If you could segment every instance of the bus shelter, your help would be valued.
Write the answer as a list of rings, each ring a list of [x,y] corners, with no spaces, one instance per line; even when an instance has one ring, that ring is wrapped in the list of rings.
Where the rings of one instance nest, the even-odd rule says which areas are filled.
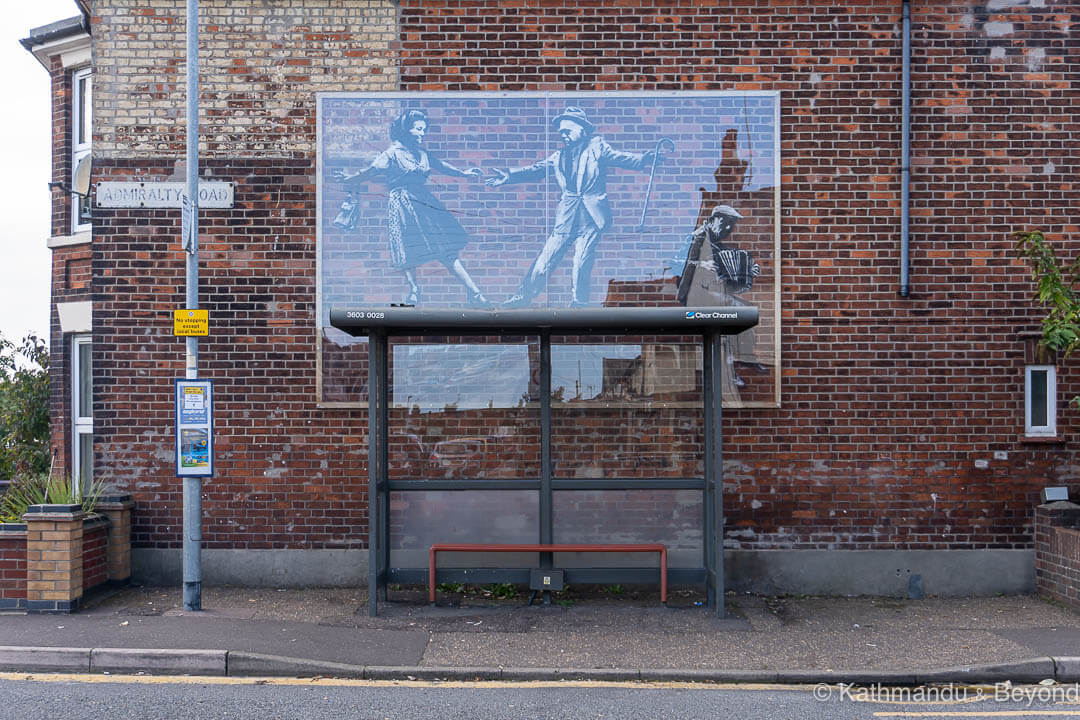
[[[388,583],[425,583],[428,567],[392,567],[391,493],[420,493],[432,490],[534,490],[538,505],[537,545],[554,545],[554,493],[559,491],[599,489],[654,489],[698,491],[702,493],[701,532],[703,540],[700,567],[675,569],[669,574],[673,583],[705,584],[707,604],[720,616],[724,614],[722,413],[722,338],[751,328],[758,323],[758,308],[745,306],[715,307],[652,307],[544,309],[429,309],[409,306],[333,308],[330,319],[333,326],[351,335],[369,337],[368,380],[369,615],[377,615],[379,600],[386,601]],[[389,361],[389,338],[393,337],[530,336],[539,338],[539,477],[502,483],[488,478],[423,479],[391,477],[389,427],[391,369]],[[603,336],[656,335],[701,337],[702,349],[703,476],[697,477],[666,477],[590,478],[558,476],[552,464],[552,336]],[[564,569],[567,583],[633,583],[654,581],[656,569],[636,567],[577,567]],[[485,567],[457,567],[439,570],[439,579],[474,582],[529,582],[531,568]],[[540,568],[553,567],[553,552],[538,552]]]

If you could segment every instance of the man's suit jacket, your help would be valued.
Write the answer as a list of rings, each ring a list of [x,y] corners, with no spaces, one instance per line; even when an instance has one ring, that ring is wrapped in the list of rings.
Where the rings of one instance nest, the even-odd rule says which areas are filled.
[[[562,155],[570,150],[564,148],[530,166],[509,171],[509,184],[542,179],[553,172],[563,192],[558,205],[553,232],[570,232],[578,209],[583,206],[601,233],[608,228],[611,221],[611,212],[606,190],[606,177],[608,166],[642,171],[646,164],[646,155],[616,151],[599,136],[592,136],[577,160],[576,165],[571,171],[575,181],[571,187],[576,187],[576,192],[568,189],[568,179],[563,169]]]

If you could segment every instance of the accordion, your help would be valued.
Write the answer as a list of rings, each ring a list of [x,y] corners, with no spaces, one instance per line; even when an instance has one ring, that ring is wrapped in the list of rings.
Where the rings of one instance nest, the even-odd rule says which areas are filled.
[[[718,279],[726,282],[732,287],[732,291],[748,290],[752,287],[753,279],[760,275],[760,266],[754,262],[749,252],[744,250],[714,248],[713,253]]]

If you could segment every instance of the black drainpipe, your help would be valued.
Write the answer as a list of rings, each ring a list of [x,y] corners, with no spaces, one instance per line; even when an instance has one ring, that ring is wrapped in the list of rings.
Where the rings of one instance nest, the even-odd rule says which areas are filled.
[[[910,94],[911,90],[910,71],[910,35],[911,29],[909,0],[903,0],[902,5],[902,156],[901,161],[902,169],[901,192],[901,255],[899,296],[906,298],[910,296],[909,264],[910,236],[910,114]]]

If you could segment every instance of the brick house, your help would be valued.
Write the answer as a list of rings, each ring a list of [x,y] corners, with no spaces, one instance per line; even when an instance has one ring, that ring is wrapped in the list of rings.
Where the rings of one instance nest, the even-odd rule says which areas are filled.
[[[350,199],[331,171],[360,169],[385,143],[385,117],[366,125],[333,101],[424,104],[446,156],[483,164],[492,150],[452,142],[472,107],[539,99],[606,110],[604,134],[633,145],[637,137],[610,118],[638,97],[641,113],[689,98],[776,98],[777,176],[755,185],[755,129],[679,143],[679,168],[713,168],[685,183],[701,190],[681,227],[691,231],[712,204],[737,205],[763,268],[755,361],[737,358],[744,385],[724,395],[724,544],[728,588],[769,591],[903,594],[915,577],[929,594],[1025,592],[1034,588],[1032,513],[1043,485],[1076,485],[1071,436],[1073,382],[1034,348],[1039,318],[1027,267],[1015,257],[1013,231],[1041,228],[1071,256],[1080,200],[1073,183],[1080,161],[1072,83],[1080,62],[1073,33],[1080,7],[1070,2],[910,2],[910,245],[903,244],[903,1],[810,5],[798,1],[643,4],[304,0],[289,2],[201,2],[201,177],[234,184],[234,206],[200,213],[201,303],[211,314],[211,335],[200,343],[200,373],[216,386],[215,477],[204,483],[204,571],[207,582],[325,584],[363,583],[368,567],[366,345],[345,343],[325,321],[326,298],[364,286],[361,304],[398,303],[408,289],[385,255],[385,194],[369,187],[358,196],[362,233],[335,229],[335,216]],[[184,181],[184,0],[80,0],[78,18],[33,30],[24,43],[49,70],[54,92],[53,216],[53,442],[59,465],[78,478],[103,478],[133,496],[134,574],[145,581],[179,580],[182,504],[174,464],[173,380],[184,375],[184,342],[172,334],[172,311],[185,303],[179,209],[102,208],[69,193],[92,156],[92,183]],[[470,533],[495,542],[535,541],[538,457],[534,384],[515,385],[537,365],[534,339],[406,341],[392,355],[403,380],[391,412],[391,536],[406,568],[428,544]],[[702,544],[701,458],[700,357],[689,345],[644,338],[604,338],[602,349],[568,351],[564,404],[557,407],[552,461],[565,484],[554,499],[556,536],[667,542],[692,566]],[[638,277],[617,259],[661,256],[630,233],[643,184],[612,189],[616,220],[596,258],[594,298],[608,304],[663,303],[676,296],[670,276]],[[512,210],[542,205],[527,233],[526,263],[543,242],[558,193],[552,186],[522,189]],[[493,271],[487,254],[465,247],[461,260],[502,299],[523,270]],[[472,216],[457,179],[435,191],[476,237],[505,216]],[[438,265],[418,270],[425,287],[463,294]],[[566,298],[549,284],[547,301],[556,306]],[[468,345],[454,360],[438,353]]]

